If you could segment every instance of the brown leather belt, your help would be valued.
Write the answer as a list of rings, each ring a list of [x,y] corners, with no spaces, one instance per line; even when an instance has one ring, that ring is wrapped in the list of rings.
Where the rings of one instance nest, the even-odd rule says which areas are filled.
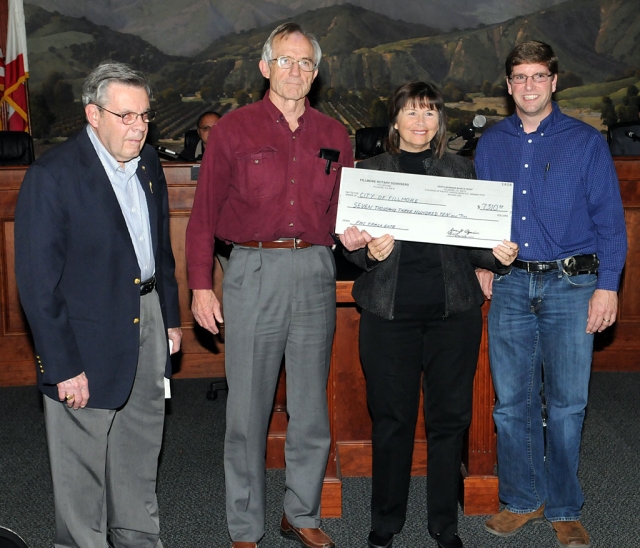
[[[270,249],[302,249],[310,247],[314,244],[295,238],[284,238],[279,240],[262,242],[257,241],[237,242],[234,244],[242,247],[246,247]]]

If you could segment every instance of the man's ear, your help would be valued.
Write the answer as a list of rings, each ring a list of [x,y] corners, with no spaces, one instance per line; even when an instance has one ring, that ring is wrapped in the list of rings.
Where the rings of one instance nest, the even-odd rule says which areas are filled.
[[[90,104],[85,106],[85,114],[87,121],[92,127],[96,128],[98,125],[98,120],[100,115],[99,108],[94,104]]]
[[[259,67],[262,74],[264,78],[269,79],[270,75],[270,68],[268,63],[261,59],[259,63]]]

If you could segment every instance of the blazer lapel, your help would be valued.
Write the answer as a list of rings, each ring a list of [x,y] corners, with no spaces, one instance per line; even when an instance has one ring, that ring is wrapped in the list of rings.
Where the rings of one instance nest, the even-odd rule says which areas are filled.
[[[149,216],[150,230],[154,255],[156,255],[155,251],[157,246],[157,231],[158,215],[156,197],[154,186],[147,167],[142,159],[138,164],[137,175],[143,190],[145,194]]]
[[[78,143],[81,151],[80,160],[85,170],[93,176],[86,181],[93,186],[98,202],[108,207],[114,222],[113,226],[128,249],[137,261],[134,248],[126,221],[110,180],[85,129],[78,136]],[[155,239],[154,228],[157,217],[157,213],[150,203],[149,196],[149,189],[145,188],[148,177],[143,179],[140,174],[145,172],[140,169],[141,161],[138,166],[137,173],[145,193],[147,200],[151,225],[152,242],[155,248]]]

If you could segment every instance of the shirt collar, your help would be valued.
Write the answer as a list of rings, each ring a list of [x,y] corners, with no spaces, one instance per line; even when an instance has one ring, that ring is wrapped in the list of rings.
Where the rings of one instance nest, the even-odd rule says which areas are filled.
[[[552,110],[550,114],[541,121],[535,133],[543,133],[547,131],[550,127],[553,127],[556,122],[561,114],[561,112],[556,102],[552,101]],[[521,118],[520,119],[515,111],[511,118],[514,127],[518,133],[523,131]]]
[[[274,121],[279,123],[285,120],[284,115],[282,113],[269,98],[270,90],[267,90],[263,98],[262,103],[265,109],[268,114]],[[299,129],[304,128],[305,124],[305,116],[311,107],[308,97],[305,97],[305,110],[303,114],[298,118]]]
[[[124,168],[121,167],[119,163],[108,151],[104,146],[91,126],[87,123],[86,128],[89,138],[92,143],[101,162],[110,180],[113,180],[113,176],[118,172],[123,173],[128,176],[135,173],[141,157],[139,156],[125,163]]]

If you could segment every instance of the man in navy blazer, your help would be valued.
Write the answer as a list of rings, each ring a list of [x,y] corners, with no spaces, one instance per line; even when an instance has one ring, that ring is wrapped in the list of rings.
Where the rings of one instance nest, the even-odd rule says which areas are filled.
[[[38,386],[44,395],[45,419],[53,483],[56,520],[55,547],[106,547],[107,537],[115,548],[161,547],[155,486],[164,419],[164,378],[171,375],[170,353],[180,350],[181,335],[173,255],[170,242],[167,185],[157,154],[145,141],[149,123],[156,115],[150,108],[149,87],[145,78],[122,63],[107,62],[98,66],[86,79],[82,91],[88,125],[76,135],[44,154],[28,169],[19,194],[15,217],[16,276],[22,304],[32,331],[36,350]]]

